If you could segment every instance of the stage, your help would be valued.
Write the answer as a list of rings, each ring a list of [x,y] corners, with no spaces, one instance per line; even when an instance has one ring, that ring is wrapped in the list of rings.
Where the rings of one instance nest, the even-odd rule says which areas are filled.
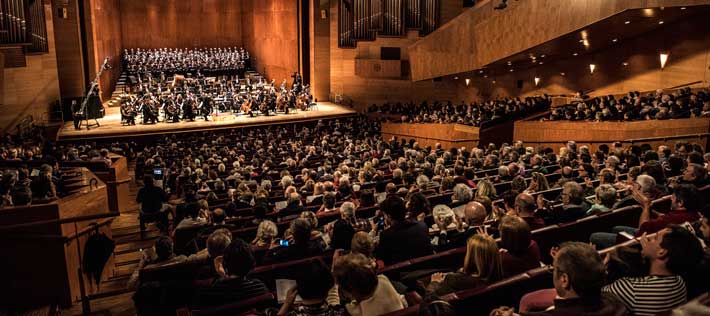
[[[317,110],[305,111],[297,111],[287,114],[279,113],[275,115],[250,117],[246,115],[235,116],[231,113],[225,116],[215,117],[210,117],[211,121],[205,121],[200,117],[193,122],[184,122],[170,123],[160,122],[156,124],[143,124],[140,115],[136,118],[136,126],[125,126],[121,124],[120,107],[106,107],[106,115],[98,121],[101,127],[92,127],[88,131],[85,126],[80,130],[75,130],[72,121],[67,121],[57,134],[57,141],[85,140],[110,138],[158,135],[173,133],[247,127],[300,122],[351,116],[358,112],[348,107],[328,102],[317,102]]]

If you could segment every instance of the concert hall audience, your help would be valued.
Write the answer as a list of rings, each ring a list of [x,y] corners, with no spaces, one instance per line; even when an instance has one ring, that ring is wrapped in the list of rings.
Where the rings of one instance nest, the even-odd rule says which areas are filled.
[[[707,211],[707,177],[702,145],[683,143],[660,146],[609,144],[594,149],[571,142],[560,149],[527,147],[521,142],[471,149],[430,147],[399,139],[381,139],[378,122],[355,117],[311,123],[188,134],[184,137],[162,136],[140,145],[117,141],[104,148],[117,148],[135,155],[137,179],[154,173],[155,169],[165,170],[163,181],[145,177],[137,198],[144,215],[152,214],[174,241],[160,258],[204,263],[205,270],[198,274],[203,282],[191,287],[191,308],[223,305],[271,291],[273,285],[248,276],[255,265],[295,262],[300,259],[333,260],[332,277],[317,265],[296,276],[297,292],[291,292],[280,313],[288,315],[340,314],[339,303],[352,315],[378,315],[408,306],[402,295],[414,290],[441,295],[490,285],[551,262],[539,253],[544,246],[534,231],[547,225],[572,223],[580,219],[596,221],[627,205],[640,205],[639,225],[591,234],[598,251],[616,245],[621,230],[641,239],[641,254],[651,265],[649,269],[623,251],[609,262],[610,281],[603,280],[605,262],[588,244],[564,244],[552,257],[554,290],[548,290],[546,303],[556,308],[539,315],[569,315],[588,311],[607,316],[626,309],[640,315],[673,308],[698,294],[704,285],[680,279],[703,263],[696,238],[673,225],[693,228],[700,239],[710,236],[706,217],[698,215]],[[430,284],[416,289],[398,279],[378,275],[377,270],[456,248],[466,255],[460,272],[420,276]],[[647,286],[652,280],[676,295],[653,307],[637,296],[629,296],[626,289]],[[0,193],[12,192],[21,178],[6,170],[0,183]],[[87,152],[105,147],[95,145],[63,149],[66,157],[89,156]],[[185,252],[182,233],[189,234],[198,248]],[[29,156],[6,149],[8,160],[26,161]],[[150,286],[141,282],[138,268],[134,282],[138,290]],[[170,238],[159,237],[155,249],[166,246]],[[302,303],[289,301],[295,293],[301,294]],[[163,262],[146,260],[140,267],[145,271],[149,264]],[[625,268],[620,270],[617,259],[624,259]],[[343,297],[334,298],[338,289]],[[53,168],[43,170],[51,176]],[[454,271],[459,267],[437,270]],[[337,290],[329,291],[333,282]],[[351,249],[347,255],[340,249]]]
[[[386,103],[380,106],[372,104],[367,111],[371,113],[376,112],[401,115],[397,121],[412,123],[456,123],[480,127],[483,123],[488,121],[509,119],[528,115],[539,111],[548,110],[550,103],[550,98],[546,96],[541,97],[513,98],[508,98],[476,103],[461,103],[454,105],[451,101],[443,102],[436,101],[430,104],[426,101],[419,104],[413,102],[403,103]]]
[[[637,91],[630,92],[618,99],[612,95],[605,96],[584,100],[562,107],[553,108],[548,120],[593,121],[621,121],[677,119],[695,117],[710,117],[710,95],[705,91],[694,92],[689,88],[685,88],[667,94],[662,90],[644,95]]]

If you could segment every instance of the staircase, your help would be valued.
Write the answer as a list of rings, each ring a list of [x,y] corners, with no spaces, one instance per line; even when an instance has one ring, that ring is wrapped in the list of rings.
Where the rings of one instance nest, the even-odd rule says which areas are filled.
[[[141,237],[138,218],[139,206],[135,201],[139,187],[135,181],[131,181],[129,188],[129,201],[132,201],[128,210],[115,218],[112,224],[112,237],[116,244],[114,252],[114,275],[101,283],[99,292],[90,296],[91,302],[91,315],[133,316],[136,312],[131,297],[135,291],[127,289],[127,283],[131,275],[138,265],[141,257],[140,250],[152,247],[156,238],[160,236],[159,230],[152,225],[148,225],[143,237]],[[69,309],[62,311],[62,315],[82,315],[82,302],[77,302]],[[129,175],[135,180],[135,162],[129,162]]]
[[[109,107],[120,107],[120,101],[121,95],[125,93],[128,85],[128,75],[124,70],[121,74],[115,85],[114,90],[111,96],[111,99],[107,101]]]

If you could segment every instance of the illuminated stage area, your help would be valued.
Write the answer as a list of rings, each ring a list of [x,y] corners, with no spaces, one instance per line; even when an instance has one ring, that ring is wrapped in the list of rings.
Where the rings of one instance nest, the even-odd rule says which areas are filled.
[[[84,127],[80,130],[75,130],[72,122],[66,122],[57,135],[57,141],[81,140],[120,137],[141,136],[214,129],[220,129],[291,123],[350,116],[356,114],[354,110],[348,107],[328,102],[317,102],[317,109],[309,111],[297,111],[286,114],[280,113],[268,116],[260,115],[253,117],[246,115],[236,115],[229,113],[222,113],[218,116],[216,115],[210,116],[210,121],[204,121],[200,116],[194,122],[184,121],[173,123],[159,122],[155,124],[143,124],[140,115],[136,119],[136,125],[132,126],[122,125],[120,109],[116,107],[107,108],[106,116],[98,120],[100,127],[92,127],[88,130]]]

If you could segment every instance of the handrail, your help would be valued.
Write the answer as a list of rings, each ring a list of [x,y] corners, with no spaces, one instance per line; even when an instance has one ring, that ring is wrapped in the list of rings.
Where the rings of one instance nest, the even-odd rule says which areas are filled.
[[[662,140],[676,139],[680,138],[701,137],[706,136],[710,136],[710,133],[696,133],[692,134],[677,135],[669,136],[664,136],[652,137],[633,139],[628,139],[621,142],[629,142],[631,143],[643,141]]]
[[[93,231],[97,231],[99,228],[108,224],[111,224],[115,218],[106,218],[99,222],[93,223],[92,223],[88,226],[82,229],[82,230],[64,238],[64,243],[68,243]]]
[[[59,224],[59,225],[68,223],[88,221],[89,220],[100,219],[119,216],[121,214],[118,212],[110,212],[108,213],[97,214],[68,218],[37,221],[28,223],[17,224],[13,225],[0,227],[0,234],[4,231],[14,230],[15,229],[42,225],[53,224]]]

